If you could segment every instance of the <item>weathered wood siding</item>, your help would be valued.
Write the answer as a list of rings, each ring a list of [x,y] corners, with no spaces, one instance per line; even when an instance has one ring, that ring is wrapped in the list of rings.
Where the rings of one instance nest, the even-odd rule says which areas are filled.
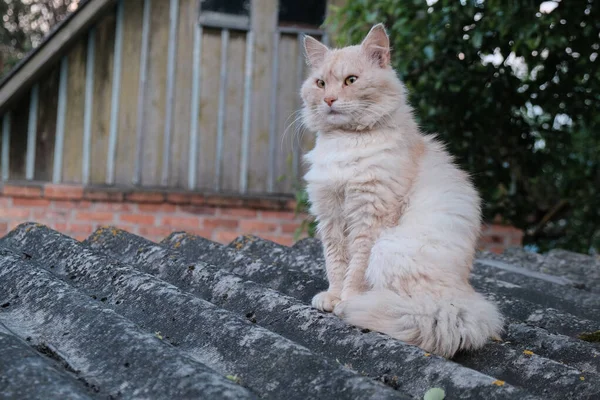
[[[311,134],[300,132],[295,113],[300,107],[299,88],[305,73],[299,32],[282,32],[276,36],[278,0],[253,0],[250,27],[253,37],[252,54],[248,53],[249,32],[244,28],[232,28],[225,32],[217,27],[204,26],[198,36],[199,0],[124,0],[122,11],[122,36],[116,33],[119,15],[116,6],[92,27],[94,47],[90,47],[89,32],[78,38],[65,55],[67,72],[64,88],[64,146],[56,149],[59,106],[60,61],[39,79],[39,104],[37,115],[34,180],[52,181],[55,153],[61,155],[57,160],[59,170],[53,179],[68,183],[134,185],[238,193],[292,193],[302,173],[301,154],[314,140]],[[9,180],[25,180],[30,96],[29,92],[11,104]],[[244,113],[249,104],[248,147],[244,146]],[[194,92],[192,82],[199,76],[198,109],[192,109]],[[111,125],[116,127],[114,154],[110,154]],[[90,122],[88,150],[84,139],[86,115]],[[194,70],[194,51],[200,47],[199,71]],[[169,48],[174,60],[173,76],[169,76]],[[197,146],[190,148],[196,120]],[[117,93],[113,93],[115,78],[121,78]],[[245,69],[250,54],[253,60],[251,71]],[[119,102],[114,116],[112,105],[115,97]],[[115,62],[120,63],[120,75],[114,70]],[[149,23],[144,31],[145,10]],[[172,117],[169,126],[165,126],[169,113]],[[143,54],[147,54],[146,63],[142,65]],[[114,50],[121,45],[121,56]],[[196,162],[189,162],[196,151]],[[221,124],[219,118],[220,110],[224,112]],[[114,171],[114,182],[110,175],[111,166]],[[225,99],[219,107],[221,92]],[[252,92],[246,93],[249,84]],[[114,164],[106,165],[113,158]]]

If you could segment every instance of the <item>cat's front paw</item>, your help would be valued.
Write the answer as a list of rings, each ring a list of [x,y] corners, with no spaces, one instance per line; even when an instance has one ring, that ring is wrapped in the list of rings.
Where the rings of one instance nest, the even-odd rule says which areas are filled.
[[[334,314],[335,315],[340,318],[344,318],[344,317],[346,314],[346,310],[348,303],[348,301],[341,301],[335,305],[333,312]]]
[[[322,311],[328,312],[332,312],[337,304],[341,301],[339,296],[333,293],[328,291],[323,292],[319,293],[313,297],[312,302],[312,307]]]

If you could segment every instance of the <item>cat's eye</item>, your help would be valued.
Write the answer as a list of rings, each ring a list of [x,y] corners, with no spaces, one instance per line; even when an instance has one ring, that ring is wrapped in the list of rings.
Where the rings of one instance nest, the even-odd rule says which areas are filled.
[[[325,86],[325,82],[323,80],[319,79],[316,82],[317,86],[320,88],[324,88]]]
[[[358,78],[357,76],[351,75],[346,78],[344,83],[346,84],[344,85],[350,85],[354,83],[355,83]]]

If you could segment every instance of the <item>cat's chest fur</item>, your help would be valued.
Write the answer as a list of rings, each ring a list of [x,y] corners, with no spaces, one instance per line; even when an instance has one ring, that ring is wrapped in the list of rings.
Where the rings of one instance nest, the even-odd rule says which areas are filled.
[[[307,190],[311,203],[311,212],[318,217],[326,214],[330,216],[343,216],[346,201],[349,188],[358,188],[361,184],[375,180],[384,181],[388,175],[386,171],[394,170],[397,166],[397,155],[386,140],[376,137],[333,136],[320,136],[317,141],[315,148],[304,156],[305,160],[310,166],[304,178],[307,184]]]

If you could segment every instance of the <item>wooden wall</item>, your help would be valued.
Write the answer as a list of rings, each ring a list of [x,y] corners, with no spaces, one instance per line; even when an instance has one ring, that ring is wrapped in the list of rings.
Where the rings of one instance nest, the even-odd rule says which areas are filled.
[[[199,12],[198,0],[181,0],[177,1],[175,41],[170,40],[172,4],[170,0],[124,1],[122,8],[122,34],[120,63],[116,53],[118,13],[116,8],[102,18],[90,32],[77,40],[67,53],[66,106],[64,117],[64,143],[60,168],[59,182],[98,185],[109,183],[121,186],[170,187],[175,188],[238,193],[242,190],[243,115],[246,78],[245,73],[247,31],[230,30],[226,54],[222,54],[222,29],[205,27],[202,31],[198,110],[192,110],[195,35]],[[299,88],[305,73],[301,45],[296,34],[283,32],[279,39],[279,71],[273,71],[274,31],[277,25],[277,0],[253,0],[251,23],[254,36],[250,125],[248,154],[247,193],[293,193],[298,177],[302,172],[300,154],[313,144],[314,135],[298,131],[294,113],[300,107]],[[35,150],[35,172],[33,180],[52,181],[55,152],[60,74],[60,62],[39,80],[39,101]],[[30,95],[26,95],[12,105],[11,112],[9,180],[26,179],[25,172]],[[221,65],[226,58],[225,113],[222,134],[222,154],[218,155],[219,93],[222,82]],[[111,124],[116,117],[116,140],[114,158],[114,181],[110,182],[108,163]],[[197,162],[190,166],[190,132],[193,118],[197,118],[198,133]],[[147,63],[142,65],[144,6],[151,3],[148,17],[150,24],[147,39]],[[86,112],[89,119],[89,177],[84,174],[85,132]],[[172,97],[169,101],[169,44],[175,42]],[[277,113],[272,130],[272,84],[277,84]],[[120,84],[115,97],[113,86],[119,72]],[[117,115],[112,114],[112,101],[118,100]],[[170,126],[165,126],[168,111],[172,116]],[[190,173],[196,177],[190,186]],[[86,98],[86,91],[91,91],[91,98]],[[118,63],[120,72],[114,69]]]

